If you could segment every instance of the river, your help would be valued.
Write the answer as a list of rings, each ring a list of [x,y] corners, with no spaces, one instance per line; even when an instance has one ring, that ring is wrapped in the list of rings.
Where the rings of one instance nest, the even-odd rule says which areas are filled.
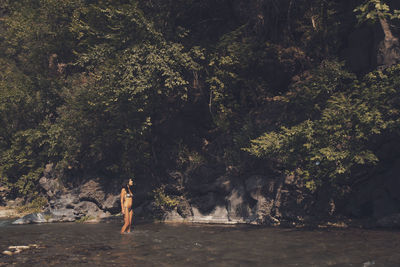
[[[153,223],[136,225],[132,234],[119,235],[120,224],[115,222],[94,224],[67,223],[32,225],[11,225],[9,221],[2,220],[0,224],[0,248],[2,252],[12,245],[22,245],[37,244],[40,248],[32,248],[11,256],[0,254],[0,266],[144,266],[361,266],[400,266],[400,231],[348,229],[316,229],[312,230],[260,227],[244,225],[231,226],[219,225],[170,224]]]

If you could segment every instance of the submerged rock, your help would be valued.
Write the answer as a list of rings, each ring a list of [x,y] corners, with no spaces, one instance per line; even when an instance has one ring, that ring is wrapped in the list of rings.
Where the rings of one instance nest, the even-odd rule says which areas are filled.
[[[8,250],[3,251],[2,254],[10,256],[17,254],[18,254],[24,250],[26,250],[34,248],[40,248],[40,246],[36,244],[29,244],[31,245],[14,246],[10,246],[9,245]]]

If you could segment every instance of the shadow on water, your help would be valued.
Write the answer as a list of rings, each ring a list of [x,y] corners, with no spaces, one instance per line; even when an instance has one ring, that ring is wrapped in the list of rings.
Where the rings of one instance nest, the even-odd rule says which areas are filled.
[[[121,225],[117,223],[88,224],[68,223],[33,225],[12,225],[7,221],[0,221],[0,249],[4,252],[10,245],[21,245],[38,244],[39,248],[28,249],[12,256],[0,254],[0,266],[166,266],[311,266],[400,266],[400,232],[392,231],[350,229],[322,230],[305,230],[259,227],[243,225],[234,226],[175,224],[137,224],[132,234],[119,235]]]

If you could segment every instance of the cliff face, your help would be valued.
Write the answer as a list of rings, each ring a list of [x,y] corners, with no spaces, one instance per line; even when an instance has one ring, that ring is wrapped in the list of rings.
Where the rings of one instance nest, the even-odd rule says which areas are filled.
[[[226,174],[219,176],[215,170],[205,167],[200,167],[195,177],[186,176],[179,172],[169,172],[170,181],[164,189],[165,196],[175,200],[174,205],[169,205],[165,202],[159,202],[150,196],[136,195],[134,199],[135,222],[159,220],[167,222],[213,223],[234,224],[240,223],[260,225],[290,226],[333,225],[343,226],[350,225],[373,227],[400,227],[400,186],[399,181],[400,165],[399,158],[391,168],[360,181],[352,190],[352,194],[345,199],[339,199],[329,191],[321,191],[317,194],[311,194],[300,180],[296,180],[294,176],[265,176],[261,175],[237,176]],[[119,186],[115,183],[103,184],[99,178],[87,179],[78,187],[68,188],[61,183],[59,178],[52,175],[52,167],[48,165],[45,174],[40,181],[43,191],[48,199],[48,203],[43,212],[31,214],[15,221],[14,224],[83,221],[95,222],[113,220],[121,220]],[[135,188],[139,191],[140,187]]]

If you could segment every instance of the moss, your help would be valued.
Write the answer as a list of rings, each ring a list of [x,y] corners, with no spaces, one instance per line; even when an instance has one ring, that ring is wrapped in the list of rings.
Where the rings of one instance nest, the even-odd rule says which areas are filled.
[[[16,208],[17,212],[22,213],[36,213],[41,212],[43,208],[47,203],[47,199],[43,197],[39,196],[34,199],[29,203],[22,206]]]
[[[83,216],[77,220],[75,221],[78,223],[83,223],[90,220],[94,219],[94,217],[87,215],[85,215]]]

